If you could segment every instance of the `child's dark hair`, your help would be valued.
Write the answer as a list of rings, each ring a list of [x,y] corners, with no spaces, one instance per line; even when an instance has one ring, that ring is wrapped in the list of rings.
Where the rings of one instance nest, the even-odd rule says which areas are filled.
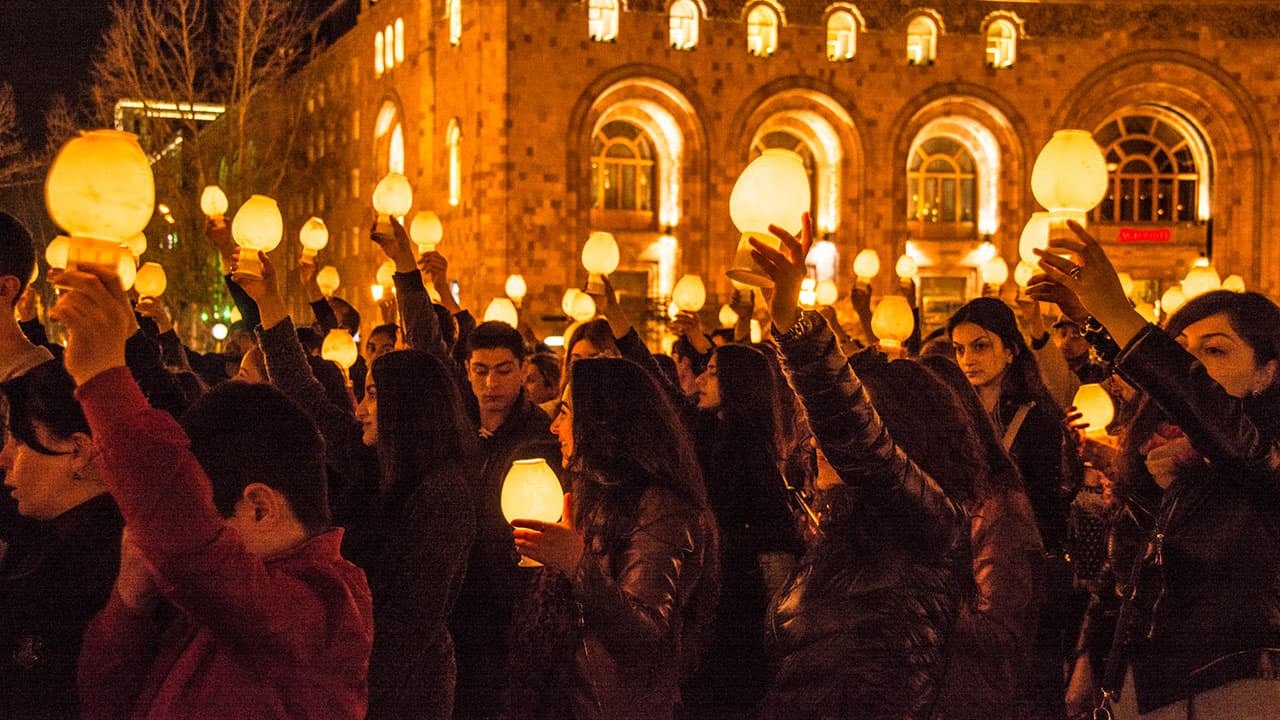
[[[0,276],[10,275],[16,277],[20,283],[15,299],[22,294],[26,287],[35,266],[35,257],[32,237],[20,221],[11,215],[0,211]]]

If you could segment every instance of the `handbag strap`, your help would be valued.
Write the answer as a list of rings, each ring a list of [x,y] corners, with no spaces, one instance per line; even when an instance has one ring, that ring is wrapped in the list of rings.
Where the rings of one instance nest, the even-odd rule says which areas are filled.
[[[1027,415],[1035,404],[1034,401],[1018,407],[1011,421],[1005,430],[1002,440],[1002,444],[1006,450],[1010,450]]]

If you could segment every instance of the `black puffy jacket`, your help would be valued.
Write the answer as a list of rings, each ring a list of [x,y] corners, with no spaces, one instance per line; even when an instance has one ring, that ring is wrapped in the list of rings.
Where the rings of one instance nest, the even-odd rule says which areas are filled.
[[[763,707],[763,718],[864,718],[913,720],[929,716],[942,670],[943,648],[971,578],[968,527],[963,511],[947,497],[939,485],[908,458],[888,434],[858,378],[853,374],[823,318],[807,312],[790,332],[778,338],[789,380],[803,403],[819,445],[845,484],[828,491],[830,508],[823,521],[823,538],[809,549],[788,586],[773,600],[770,633],[778,670]]]

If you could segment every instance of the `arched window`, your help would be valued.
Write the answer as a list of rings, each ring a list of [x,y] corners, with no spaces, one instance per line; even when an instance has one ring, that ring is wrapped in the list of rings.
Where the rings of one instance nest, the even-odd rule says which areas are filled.
[[[460,204],[462,171],[461,164],[461,133],[459,121],[455,118],[451,120],[446,133],[446,139],[448,162],[448,195],[449,204],[456,207]]]
[[[784,130],[776,130],[767,133],[760,137],[753,145],[750,155],[753,160],[767,149],[782,149],[794,152],[801,157],[808,178],[811,193],[810,210],[811,217],[815,219],[819,217],[817,200],[819,188],[816,175],[817,164],[813,150],[803,138],[791,132]]]
[[[394,53],[395,39],[395,32],[392,25],[387,25],[384,31],[384,35],[385,39],[383,44],[384,54],[384,64],[388,72],[395,67],[395,57]]]
[[[771,55],[776,51],[778,42],[778,28],[780,21],[778,14],[772,7],[764,4],[758,4],[750,10],[747,20],[747,50],[752,55],[760,57],[766,57]]]
[[[1104,149],[1109,177],[1109,190],[1101,203],[1091,214],[1094,221],[1104,223],[1133,222],[1168,223],[1193,222],[1207,216],[1207,207],[1202,208],[1202,186],[1208,171],[1208,154],[1193,127],[1174,118],[1138,110],[1109,120],[1094,132],[1094,140]]]
[[[405,141],[403,128],[396,105],[391,102],[384,102],[375,121],[374,140],[377,155],[376,160],[377,173],[379,178],[390,172],[405,174]]]
[[[619,120],[606,123],[593,137],[591,166],[592,174],[592,209],[633,211],[651,213],[655,206],[655,152],[653,141],[637,126],[629,122]]]
[[[455,46],[459,45],[462,32],[461,5],[461,0],[446,0],[446,6],[448,19],[449,35],[449,41],[451,45]]]
[[[690,50],[696,47],[698,42],[699,20],[699,8],[690,0],[676,0],[670,5],[669,16],[669,40],[672,47],[678,50]]]
[[[845,10],[836,10],[829,15],[827,21],[827,57],[833,62],[845,61],[853,58],[856,51],[856,46],[858,25],[852,13]]]
[[[618,33],[619,15],[618,0],[588,0],[588,29],[590,39],[597,42],[610,42],[615,41]]]
[[[910,158],[908,168],[908,219],[927,224],[951,224],[962,226],[974,223],[977,215],[976,200],[977,175],[974,158],[967,148],[955,139],[944,136],[936,136],[921,143]]]
[[[909,24],[907,34],[907,55],[908,63],[912,65],[926,65],[933,64],[936,59],[937,41],[939,30],[937,23],[933,18],[927,15],[917,15]]]
[[[394,25],[394,57],[396,64],[400,64],[404,62],[405,56],[404,29],[404,23],[402,18],[396,18]]]
[[[1016,58],[1017,31],[1012,22],[1006,19],[996,19],[989,24],[986,31],[986,58],[989,65],[996,68],[1009,68],[1013,66]]]
[[[384,44],[385,40],[382,32],[375,33],[375,75],[379,77],[385,72],[384,55]]]

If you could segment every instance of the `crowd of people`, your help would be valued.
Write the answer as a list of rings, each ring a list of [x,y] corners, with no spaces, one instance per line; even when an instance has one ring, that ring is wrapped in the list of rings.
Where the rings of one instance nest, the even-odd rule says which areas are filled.
[[[35,241],[15,218],[0,212],[0,411],[4,444],[0,459],[0,715],[27,718],[415,718],[1063,720],[1081,718],[1280,718],[1280,308],[1262,294],[1215,291],[1196,297],[1157,326],[1134,311],[1104,250],[1082,227],[1052,241],[1022,298],[974,298],[933,333],[891,348],[874,337],[867,286],[851,289],[860,329],[798,302],[813,234],[807,215],[799,238],[774,227],[777,246],[753,240],[753,257],[773,282],[762,307],[740,294],[738,327],[707,333],[694,313],[678,316],[671,356],[651,353],[606,281],[598,318],[572,325],[561,356],[523,327],[476,321],[452,296],[445,256],[418,253],[401,225],[370,236],[395,266],[395,293],[349,371],[321,358],[321,339],[333,328],[362,329],[354,306],[319,293],[313,264],[297,268],[312,317],[291,317],[280,271],[264,253],[249,270],[223,225],[206,227],[243,320],[219,354],[186,348],[160,299],[129,297],[111,270],[87,265],[50,274],[59,295],[42,319],[34,288]],[[503,516],[503,479],[523,459],[545,460],[565,494],[559,521]],[[1082,382],[1104,384],[1118,411],[1106,433],[1085,433],[1070,400]],[[66,345],[50,342],[46,321],[65,329]],[[769,331],[752,343],[753,314]]]

